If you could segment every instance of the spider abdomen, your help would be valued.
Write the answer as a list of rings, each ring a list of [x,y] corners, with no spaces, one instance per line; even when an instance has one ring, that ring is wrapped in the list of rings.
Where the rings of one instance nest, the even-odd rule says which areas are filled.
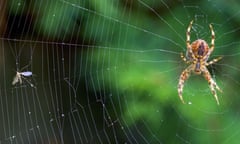
[[[199,39],[195,41],[191,44],[191,46],[192,50],[195,57],[197,58],[201,58],[205,56],[207,54],[209,49],[208,45],[205,40]]]

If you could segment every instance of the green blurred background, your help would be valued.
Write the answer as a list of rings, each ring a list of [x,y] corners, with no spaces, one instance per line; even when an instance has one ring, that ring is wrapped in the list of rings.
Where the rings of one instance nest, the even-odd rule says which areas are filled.
[[[71,80],[78,80],[81,84],[81,88],[76,92],[77,100],[83,106],[77,110],[88,109],[83,119],[94,120],[89,129],[95,131],[93,136],[87,132],[79,133],[84,137],[80,143],[192,143],[239,143],[240,130],[239,113],[239,88],[240,82],[239,51],[240,2],[235,0],[227,2],[222,0],[214,1],[208,0],[196,1],[184,0],[178,1],[166,0],[66,0],[18,1],[10,0],[2,3],[1,26],[1,35],[2,43],[17,40],[34,42],[36,47],[42,47],[37,50],[47,48],[56,50],[55,45],[64,46],[64,51],[71,53],[69,60],[70,67],[73,72],[69,72]],[[214,79],[223,90],[223,94],[218,92],[220,106],[217,105],[215,100],[209,89],[207,81],[202,76],[192,75],[185,84],[183,96],[187,104],[182,104],[177,93],[177,85],[180,74],[188,66],[180,59],[180,52],[186,53],[186,30],[191,19],[195,21],[190,35],[192,41],[199,38],[203,39],[210,43],[211,36],[208,24],[212,23],[216,36],[215,49],[209,60],[223,55],[223,59],[208,68]],[[66,133],[66,141],[72,137],[70,133]],[[36,62],[46,58],[43,54]],[[23,48],[21,53],[29,52]],[[66,113],[70,113],[70,109],[65,109]],[[39,46],[44,42],[47,46]],[[41,82],[48,81],[44,77]],[[63,83],[63,79],[58,79]],[[79,119],[79,124],[83,123]]]

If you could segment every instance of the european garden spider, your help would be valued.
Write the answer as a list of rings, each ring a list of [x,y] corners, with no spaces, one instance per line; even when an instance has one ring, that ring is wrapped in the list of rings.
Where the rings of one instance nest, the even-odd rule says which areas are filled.
[[[190,65],[182,72],[179,79],[178,88],[178,93],[179,97],[183,104],[184,102],[182,95],[184,84],[184,83],[189,77],[191,73],[192,72],[198,75],[202,74],[207,81],[208,81],[210,89],[215,98],[218,105],[219,105],[219,101],[217,96],[216,89],[222,92],[222,91],[218,86],[214,80],[212,78],[209,71],[208,72],[207,66],[208,66],[216,62],[222,58],[223,57],[219,57],[208,62],[207,62],[209,57],[213,51],[214,50],[214,46],[215,34],[214,32],[211,24],[209,24],[210,29],[212,38],[211,39],[211,45],[209,49],[209,47],[205,40],[199,39],[196,40],[190,44],[190,33],[193,22],[193,20],[192,20],[189,25],[187,29],[186,36],[186,43],[187,49],[186,56],[185,58],[181,52],[181,57],[183,61]]]

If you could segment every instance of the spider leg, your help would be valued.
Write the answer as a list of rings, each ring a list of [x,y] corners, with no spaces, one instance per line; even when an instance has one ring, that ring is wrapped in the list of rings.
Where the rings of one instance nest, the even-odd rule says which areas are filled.
[[[213,28],[211,24],[209,24],[209,25],[211,32],[211,43],[208,53],[202,58],[205,60],[207,60],[213,51],[215,46],[214,41],[215,43],[215,34]]]
[[[189,64],[191,62],[187,60],[187,58],[182,54],[184,53],[180,53],[181,57],[181,58],[185,63]]]
[[[212,64],[217,62],[223,58],[221,57],[217,57],[219,58],[216,58],[206,63],[206,66],[208,66]]]
[[[186,42],[187,48],[190,48],[191,47],[190,42],[190,32],[192,27],[193,21],[194,20],[192,20],[189,25],[187,29],[186,36],[187,40],[186,38]]]
[[[211,24],[209,24],[209,25],[211,32],[211,43],[210,50],[211,52],[215,49],[214,48],[215,43],[214,45],[215,37],[215,33]]]
[[[193,54],[190,42],[190,34],[193,22],[193,20],[192,20],[189,25],[187,29],[186,36],[186,40],[187,52],[192,55],[190,56],[194,59],[195,59],[195,55]]]
[[[218,87],[218,86],[214,80],[212,78],[209,71],[208,71],[206,67],[204,67],[202,71],[203,75],[207,81],[208,81],[209,85],[211,91],[214,96],[217,103],[219,106],[219,102],[216,90],[214,89],[216,89],[221,92],[223,91]]]
[[[191,65],[185,69],[181,74],[179,79],[178,88],[178,93],[179,97],[183,104],[184,103],[185,104],[184,100],[183,99],[182,95],[184,84],[185,81],[189,78],[191,70],[192,70],[192,65]]]

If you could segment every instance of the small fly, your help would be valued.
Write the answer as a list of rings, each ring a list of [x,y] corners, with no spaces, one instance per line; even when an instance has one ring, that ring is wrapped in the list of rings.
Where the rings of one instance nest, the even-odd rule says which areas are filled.
[[[19,72],[17,71],[15,76],[12,82],[12,85],[14,85],[18,83],[18,81],[20,85],[21,84],[23,83],[23,79],[26,79],[26,81],[31,85],[29,86],[34,87],[34,85],[27,80],[25,77],[29,77],[32,76],[32,72],[31,71]]]

